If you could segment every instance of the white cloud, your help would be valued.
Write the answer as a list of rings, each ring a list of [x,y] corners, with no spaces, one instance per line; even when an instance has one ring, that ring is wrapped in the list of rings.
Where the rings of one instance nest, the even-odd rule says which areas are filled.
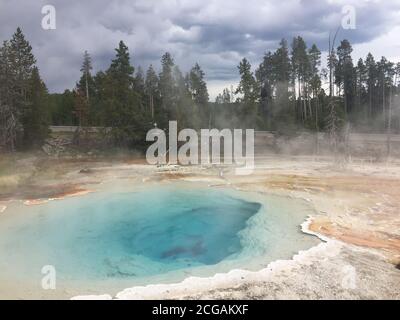
[[[78,78],[83,51],[88,50],[92,55],[95,69],[106,69],[114,55],[114,49],[120,40],[125,41],[131,52],[134,65],[140,64],[145,68],[151,63],[158,67],[161,54],[166,51],[170,51],[184,71],[188,70],[195,62],[199,62],[207,74],[212,99],[224,87],[237,82],[237,65],[243,56],[249,58],[254,67],[260,62],[265,51],[274,49],[282,37],[287,38],[290,44],[292,36],[302,35],[310,45],[314,41],[322,50],[327,47],[329,31],[336,29],[340,23],[342,5],[353,4],[357,10],[357,30],[340,31],[340,39],[347,37],[354,45],[355,60],[371,51],[375,56],[385,55],[389,58],[399,60],[397,40],[400,18],[400,0],[284,0],[233,0],[228,2],[220,0],[116,0],[69,1],[57,0],[51,1],[57,11],[57,31],[45,31],[41,29],[41,8],[48,2],[44,0],[0,0],[0,40],[9,39],[17,26],[21,26],[32,44],[43,76],[51,92],[73,87]]]

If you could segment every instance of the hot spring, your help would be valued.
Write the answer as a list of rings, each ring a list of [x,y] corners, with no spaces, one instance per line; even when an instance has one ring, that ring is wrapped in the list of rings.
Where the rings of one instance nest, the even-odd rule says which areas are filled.
[[[303,201],[269,195],[206,187],[195,187],[190,184],[172,183],[161,186],[126,188],[108,188],[88,195],[58,200],[35,206],[25,206],[15,203],[0,217],[0,297],[11,288],[19,288],[19,292],[27,292],[34,297],[44,295],[41,283],[43,266],[55,266],[58,295],[67,297],[77,294],[108,293],[137,285],[178,282],[189,276],[209,276],[234,269],[259,270],[273,260],[290,258],[300,250],[306,249],[318,243],[317,239],[301,232],[300,225],[311,210]]]

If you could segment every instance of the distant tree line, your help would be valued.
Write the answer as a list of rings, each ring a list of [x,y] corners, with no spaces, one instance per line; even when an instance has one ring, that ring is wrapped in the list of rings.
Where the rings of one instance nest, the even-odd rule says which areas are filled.
[[[168,128],[168,120],[177,120],[180,127],[201,128],[203,123],[208,123],[210,111],[208,90],[204,77],[204,73],[197,63],[185,76],[181,71],[168,52],[161,57],[161,71],[158,75],[151,64],[145,74],[140,66],[136,71],[131,62],[128,47],[121,41],[115,50],[116,54],[109,68],[105,71],[100,71],[93,75],[90,55],[85,51],[81,70],[82,75],[73,91],[67,90],[62,94],[51,94],[52,116],[52,124],[59,125],[96,126],[111,128],[108,137],[113,145],[140,148],[146,143],[145,138],[147,131],[156,126],[163,129]]]
[[[236,120],[237,124],[254,125],[258,128],[286,133],[307,129],[313,131],[328,131],[333,128],[339,129],[347,125],[352,127],[355,132],[379,132],[383,133],[400,131],[400,63],[394,64],[383,57],[377,62],[370,52],[365,60],[361,59],[354,63],[351,54],[353,50],[348,40],[343,40],[337,48],[330,50],[326,68],[321,68],[321,53],[315,44],[308,48],[302,37],[295,37],[290,48],[284,38],[275,52],[267,52],[258,68],[253,73],[247,59],[243,59],[238,67],[241,79],[238,89],[226,89],[217,97],[216,104],[223,107],[222,115],[227,116],[232,105],[238,110],[231,118]]]
[[[321,53],[315,43],[309,48],[302,37],[295,37],[290,46],[284,38],[275,51],[266,53],[258,67],[254,71],[246,57],[239,64],[240,81],[237,88],[225,88],[214,102],[210,102],[204,72],[197,63],[184,75],[168,52],[161,57],[161,68],[158,74],[151,64],[145,73],[140,66],[135,69],[131,61],[128,47],[121,41],[115,51],[115,56],[107,70],[93,73],[91,57],[88,52],[84,52],[80,78],[73,90],[66,90],[61,94],[49,94],[41,78],[29,43],[19,27],[11,40],[4,42],[0,50],[0,145],[10,150],[40,146],[48,134],[48,125],[73,125],[83,128],[89,126],[107,127],[106,137],[111,145],[142,149],[147,131],[155,126],[166,130],[169,120],[177,120],[180,128],[251,128],[276,131],[287,134],[305,130],[328,133],[334,136],[346,126],[354,131],[395,133],[400,131],[399,101],[400,85],[400,63],[394,64],[383,57],[377,62],[371,54],[354,64],[351,44],[344,39],[338,47],[329,50],[327,68],[322,68]]]

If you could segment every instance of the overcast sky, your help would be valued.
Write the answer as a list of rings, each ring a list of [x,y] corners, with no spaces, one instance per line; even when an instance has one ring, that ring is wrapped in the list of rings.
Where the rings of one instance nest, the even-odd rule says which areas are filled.
[[[247,57],[255,68],[260,62],[264,52],[275,49],[280,39],[284,37],[290,42],[293,36],[302,35],[310,46],[314,42],[323,50],[327,49],[329,32],[337,29],[343,19],[342,8],[346,5],[353,5],[356,10],[356,30],[340,30],[339,39],[348,38],[354,46],[354,58],[364,57],[370,51],[378,58],[383,55],[394,61],[400,61],[400,0],[222,0],[45,0],[0,0],[0,40],[8,40],[17,27],[21,26],[32,46],[43,78],[51,92],[61,92],[65,89],[73,87],[79,76],[83,51],[87,49],[92,56],[95,71],[107,68],[114,55],[114,49],[122,39],[129,47],[133,64],[146,69],[151,62],[158,69],[161,55],[166,51],[171,52],[177,64],[186,72],[197,61],[206,73],[210,93],[212,98],[225,87],[237,82],[237,66],[242,57]],[[42,6],[52,4],[56,10],[56,30],[42,30]]]

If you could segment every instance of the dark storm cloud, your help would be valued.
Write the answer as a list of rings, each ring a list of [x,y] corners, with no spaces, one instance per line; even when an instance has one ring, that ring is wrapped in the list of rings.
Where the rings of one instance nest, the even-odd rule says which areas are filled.
[[[57,30],[46,31],[41,28],[41,8],[49,2],[40,0],[0,0],[0,40],[8,39],[15,30],[17,26],[21,26],[32,44],[42,74],[51,91],[61,91],[66,88],[72,88],[79,77],[79,72],[83,51],[87,50],[91,53],[96,71],[107,68],[114,55],[114,49],[120,40],[124,40],[130,49],[134,65],[139,64],[146,68],[150,63],[159,66],[159,57],[166,51],[170,51],[179,65],[185,70],[189,69],[195,62],[199,62],[205,71],[209,80],[231,80],[237,77],[237,64],[244,55],[257,64],[265,51],[274,49],[282,37],[286,38],[290,42],[294,36],[302,35],[310,44],[314,42],[322,49],[326,49],[330,30],[334,32],[341,22],[343,5],[355,5],[357,16],[357,30],[340,30],[340,38],[346,37],[354,44],[368,42],[386,33],[399,23],[400,0],[391,1],[365,0],[269,0],[226,1],[208,0],[138,0],[134,1],[122,0],[68,1],[54,0],[50,2],[57,9]]]

